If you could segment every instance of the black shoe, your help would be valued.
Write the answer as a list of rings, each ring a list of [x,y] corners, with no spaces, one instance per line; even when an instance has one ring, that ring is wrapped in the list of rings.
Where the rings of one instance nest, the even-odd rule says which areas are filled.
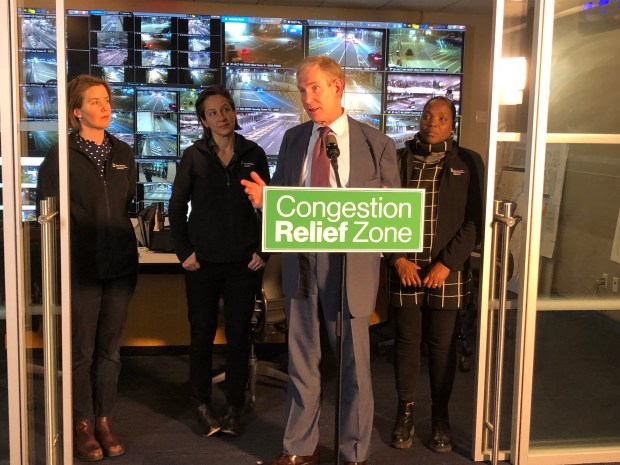
[[[432,437],[429,444],[429,448],[435,452],[442,453],[450,452],[452,449],[451,434],[447,407],[438,408],[438,407],[432,406]]]
[[[221,430],[221,425],[218,417],[213,410],[210,404],[205,403],[200,405],[197,409],[197,415],[198,421],[203,430],[202,436],[207,437],[212,435]]]
[[[391,434],[391,444],[393,448],[401,449],[410,448],[412,444],[412,437],[414,433],[413,414],[413,408],[414,402],[409,402],[399,401],[396,421]]]
[[[222,420],[222,425],[221,432],[234,436],[239,436],[242,432],[241,420],[242,412],[242,408],[230,406],[226,414]]]

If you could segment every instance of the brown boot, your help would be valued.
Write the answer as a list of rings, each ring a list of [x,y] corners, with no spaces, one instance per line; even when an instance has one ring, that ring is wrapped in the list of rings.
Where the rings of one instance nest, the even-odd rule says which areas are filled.
[[[103,417],[96,417],[95,435],[100,444],[104,454],[108,457],[121,456],[125,451],[124,446],[111,430],[110,417],[103,416]]]
[[[93,433],[93,427],[90,420],[84,419],[86,420],[74,421],[74,448],[75,454],[81,461],[97,461],[103,459],[103,452],[99,443]]]

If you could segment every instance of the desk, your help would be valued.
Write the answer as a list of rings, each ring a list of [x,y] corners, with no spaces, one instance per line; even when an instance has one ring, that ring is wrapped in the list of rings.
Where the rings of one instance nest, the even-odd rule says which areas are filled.
[[[189,329],[183,270],[175,254],[152,252],[145,248],[139,248],[139,257],[140,269],[135,293],[130,304],[127,322],[123,333],[122,346],[185,346],[189,344]]]
[[[165,253],[153,252],[145,248],[139,248],[139,259],[140,267],[136,289],[129,308],[128,316],[123,335],[122,346],[188,346],[190,341],[189,323],[187,316],[187,305],[183,270],[176,255],[172,253]],[[226,344],[224,333],[223,316],[220,316],[214,344]]]
[[[122,346],[189,346],[189,324],[187,318],[187,306],[183,270],[175,254],[152,252],[145,248],[139,248],[140,270],[136,290],[130,306],[122,342]],[[385,290],[385,270],[382,266],[381,283],[377,299],[376,310],[371,317],[371,325],[387,320],[387,294]],[[225,344],[223,318],[220,319],[215,338],[215,344]]]
[[[142,247],[138,247],[139,257],[139,262],[141,265],[162,264],[174,264],[179,265],[179,272],[181,272],[180,264],[177,256],[173,253],[163,253],[150,251],[148,248]]]

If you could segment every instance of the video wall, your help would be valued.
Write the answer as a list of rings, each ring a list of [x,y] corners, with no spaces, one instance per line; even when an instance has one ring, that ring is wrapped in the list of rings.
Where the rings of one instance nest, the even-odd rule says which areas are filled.
[[[105,79],[111,85],[113,113],[109,131],[134,148],[138,167],[138,186],[135,211],[155,201],[168,201],[177,164],[184,149],[202,136],[202,129],[194,113],[194,104],[201,87],[220,83],[230,90],[236,104],[241,133],[264,147],[273,170],[285,130],[306,120],[296,85],[296,66],[308,55],[326,55],[339,62],[347,74],[343,104],[349,115],[385,132],[401,147],[417,130],[423,104],[432,96],[443,95],[453,99],[460,114],[463,54],[465,27],[460,25],[439,25],[229,16],[219,16],[90,10],[67,10],[66,15],[68,80],[79,74],[93,74]],[[55,13],[47,10],[22,8],[18,10],[21,25],[21,99],[29,156],[42,157],[59,135],[45,128],[57,118]]]

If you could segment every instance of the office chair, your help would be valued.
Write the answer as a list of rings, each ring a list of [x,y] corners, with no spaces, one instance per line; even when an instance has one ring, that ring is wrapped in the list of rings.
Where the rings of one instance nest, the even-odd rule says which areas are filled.
[[[257,294],[255,309],[252,324],[249,363],[248,396],[247,409],[253,409],[256,401],[255,389],[258,376],[264,376],[288,383],[288,374],[276,363],[258,359],[256,355],[256,343],[264,341],[269,336],[277,334],[285,334],[287,329],[286,321],[285,300],[282,288],[282,254],[272,254],[266,264],[263,273],[261,290]]]
[[[474,327],[478,312],[478,295],[480,272],[480,255],[479,251],[475,251],[472,255],[471,260],[471,285],[469,301],[459,313],[457,324],[458,325],[457,342],[457,347],[458,367],[461,372],[469,372],[471,368],[471,364],[468,358],[472,355],[473,350],[468,340],[468,336],[475,334],[475,329]]]
[[[469,359],[473,352],[472,346],[468,341],[469,336],[475,337],[476,333],[476,321],[478,316],[479,308],[478,296],[481,276],[481,262],[482,260],[480,248],[476,248],[471,256],[472,289],[470,295],[470,301],[460,313],[459,318],[458,325],[457,344],[458,366],[461,372],[468,372],[472,368]],[[514,258],[512,252],[509,252],[508,260],[508,280],[512,277],[514,270]],[[500,262],[498,257],[495,264],[497,274],[500,270]],[[511,337],[510,328],[508,328],[508,336]],[[497,288],[500,283],[496,283]]]
[[[267,336],[286,332],[285,300],[282,289],[282,254],[272,254],[267,262],[263,272],[260,290],[256,293],[255,305],[250,334],[249,374],[248,379],[248,393],[246,405],[246,410],[251,410],[255,407],[256,399],[256,385],[258,376],[266,376],[284,382],[288,382],[288,375],[278,364],[258,359],[256,352],[256,344],[265,340]],[[225,380],[225,373],[221,372],[212,378],[213,385]],[[219,305],[221,312],[223,306]]]

